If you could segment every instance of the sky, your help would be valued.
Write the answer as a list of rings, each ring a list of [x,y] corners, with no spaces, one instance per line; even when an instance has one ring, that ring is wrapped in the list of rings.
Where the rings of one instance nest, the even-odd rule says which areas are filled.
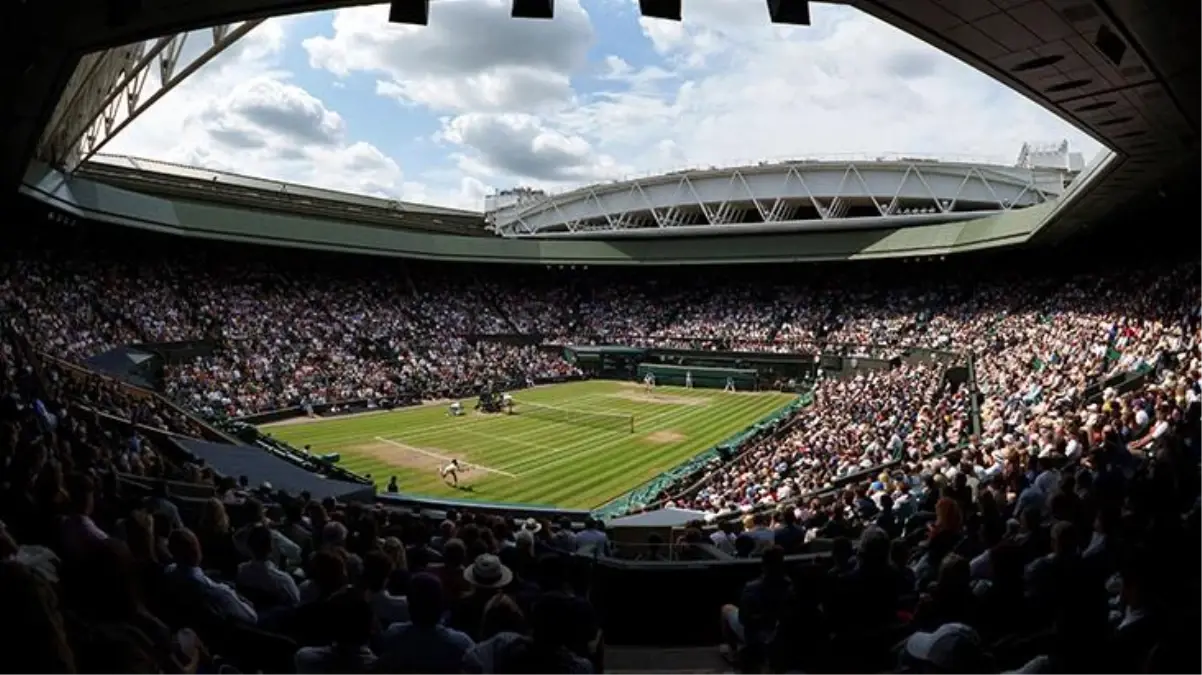
[[[640,18],[636,0],[556,0],[554,21],[511,19],[509,0],[434,0],[427,27],[388,24],[385,4],[268,20],[171,91],[104,147],[103,152],[138,156],[393,199],[480,210],[488,193],[519,186],[556,192],[591,183],[682,169],[808,158],[870,157],[888,154],[1013,163],[1023,142],[1069,142],[1089,160],[1101,146],[1052,114],[954,58],[860,11],[841,5],[813,4],[810,27],[781,27],[770,23],[765,3],[752,0],[685,0],[681,23]]]

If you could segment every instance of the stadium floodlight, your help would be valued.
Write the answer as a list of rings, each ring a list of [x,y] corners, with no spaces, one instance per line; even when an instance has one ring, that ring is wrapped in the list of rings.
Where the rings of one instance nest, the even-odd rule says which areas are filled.
[[[769,12],[772,23],[789,25],[806,26],[811,25],[811,20],[808,0],[767,0]]]
[[[554,18],[554,0],[512,0],[511,18],[528,19],[550,20]]]
[[[389,18],[390,23],[424,26],[428,25],[429,7],[429,0],[393,0],[390,7]]]
[[[677,21],[681,21],[681,0],[639,0],[639,6],[642,17]]]

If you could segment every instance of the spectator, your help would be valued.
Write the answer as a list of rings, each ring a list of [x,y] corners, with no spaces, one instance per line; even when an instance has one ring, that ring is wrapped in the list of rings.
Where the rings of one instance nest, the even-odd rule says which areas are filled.
[[[722,610],[725,644],[730,653],[739,655],[740,660],[750,669],[762,662],[771,646],[777,638],[777,631],[785,620],[790,606],[794,601],[793,583],[786,573],[783,548],[773,547],[763,555],[761,577],[745,585],[738,606],[727,605]]]
[[[328,604],[330,622],[333,628],[331,644],[319,647],[303,647],[295,654],[296,673],[372,673],[377,663],[377,657],[369,646],[372,639],[375,620],[369,603],[358,593],[351,589],[344,589],[333,596]]]
[[[469,567],[464,570],[464,578],[471,584],[471,590],[451,607],[450,619],[448,625],[462,632],[476,641],[482,638],[481,626],[485,610],[490,601],[512,582],[514,577],[512,571],[502,563],[498,557],[490,554],[485,554],[477,557]]]
[[[408,601],[405,597],[393,595],[387,588],[395,571],[394,560],[399,555],[403,562],[403,548],[397,543],[395,549],[402,552],[391,557],[387,551],[372,551],[365,556],[363,573],[360,580],[360,585],[377,620],[383,626],[409,621]]]
[[[249,596],[253,593],[256,605],[261,609],[284,606],[293,607],[300,603],[300,593],[296,583],[290,575],[279,569],[271,559],[274,551],[274,544],[271,532],[266,525],[254,525],[247,536],[246,543],[252,559],[238,566],[236,579],[239,590]]]
[[[202,558],[200,543],[190,530],[183,529],[172,532],[169,541],[170,552],[174,561],[166,571],[166,582],[175,592],[179,592],[191,607],[209,607],[220,619],[253,624],[257,622],[257,613],[251,604],[240,596],[230,587],[212,580],[200,567]]]
[[[409,605],[411,618],[410,622],[392,624],[380,637],[380,670],[385,672],[406,673],[455,673],[460,671],[464,656],[473,645],[471,638],[463,633],[439,624],[444,608],[444,591],[437,577],[423,573],[413,576],[410,584]]]

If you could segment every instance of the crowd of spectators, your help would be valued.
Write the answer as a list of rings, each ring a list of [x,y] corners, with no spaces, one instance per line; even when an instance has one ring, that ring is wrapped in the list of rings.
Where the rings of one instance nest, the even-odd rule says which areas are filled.
[[[729,653],[740,668],[839,669],[897,643],[907,670],[988,672],[1021,667],[1023,672],[1173,670],[1183,655],[1171,629],[1196,626],[1198,570],[1198,421],[1202,381],[1196,265],[1036,279],[1014,278],[882,289],[830,282],[804,290],[737,280],[708,287],[668,279],[580,281],[547,288],[499,273],[349,274],[274,265],[202,265],[78,252],[66,257],[22,251],[4,263],[0,299],[7,320],[0,359],[0,599],[26,620],[3,635],[4,651],[29,672],[181,672],[249,670],[315,672],[590,672],[600,665],[598,617],[572,582],[561,554],[610,548],[598,522],[575,534],[569,525],[456,513],[433,525],[420,515],[248,488],[157,446],[138,426],[202,436],[198,422],[165,403],[68,365],[115,345],[208,339],[214,352],[166,373],[166,394],[195,411],[215,417],[411,391],[441,397],[494,379],[519,382],[574,373],[554,349],[509,337],[524,333],[551,340],[773,350],[842,348],[843,353],[900,353],[913,346],[946,349],[973,361],[976,387],[951,381],[945,363],[903,361],[890,368],[817,378],[813,404],[715,470],[673,502],[710,513],[673,547],[762,558],[763,575],[721,614]],[[829,583],[808,590],[791,582],[782,555],[830,549]],[[168,495],[168,478],[209,491],[207,498]],[[1145,376],[1131,388],[1098,390],[1097,384],[1122,374]]]
[[[944,369],[928,364],[903,365],[885,370],[872,370],[846,378],[820,379],[813,392],[815,403],[791,422],[787,431],[755,444],[730,464],[712,472],[694,494],[672,501],[673,505],[706,511],[718,516],[762,505],[777,504],[833,486],[833,481],[900,458],[916,466],[957,446],[971,434],[970,408],[967,388],[955,386],[944,378]]]
[[[600,630],[589,602],[578,595],[560,552],[575,547],[577,535],[557,524],[531,521],[518,525],[501,518],[453,513],[435,527],[416,514],[246,488],[157,448],[134,431],[134,422],[178,429],[173,421],[110,382],[70,374],[43,363],[6,325],[0,357],[0,606],[17,621],[0,634],[6,670],[14,672],[489,672],[595,672]],[[185,480],[194,487],[192,497],[169,496],[167,480]]]

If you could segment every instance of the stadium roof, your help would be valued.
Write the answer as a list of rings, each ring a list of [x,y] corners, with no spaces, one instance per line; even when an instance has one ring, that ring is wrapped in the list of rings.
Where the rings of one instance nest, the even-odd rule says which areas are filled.
[[[1099,219],[1139,195],[1156,192],[1179,168],[1197,162],[1200,82],[1197,52],[1199,12],[1198,3],[1151,3],[1126,0],[990,0],[968,3],[951,0],[848,0],[850,4],[952,54],[1006,84],[1090,134],[1115,152],[1113,160],[1101,162],[1091,174],[1093,185],[1081,185],[1070,208],[1061,209],[1039,236],[1053,239]],[[57,124],[91,126],[119,90],[115,85],[128,69],[128,51],[90,58],[81,69],[81,53],[117,47],[179,31],[279,15],[366,4],[356,0],[147,0],[118,17],[108,4],[78,0],[48,0],[36,3],[13,3],[3,9],[5,26],[38,26],[12,35],[12,57],[2,67],[9,115],[0,130],[6,181],[15,186],[36,147],[43,160],[73,149],[37,143],[55,135],[55,128],[39,133],[53,117]],[[61,99],[71,104],[70,114],[55,115],[54,105]]]
[[[241,205],[245,207],[344,219],[385,227],[471,236],[492,236],[485,228],[483,215],[477,212],[419,204],[331,190],[148,159],[114,155],[97,155],[77,170],[79,175],[112,185],[154,195]]]

